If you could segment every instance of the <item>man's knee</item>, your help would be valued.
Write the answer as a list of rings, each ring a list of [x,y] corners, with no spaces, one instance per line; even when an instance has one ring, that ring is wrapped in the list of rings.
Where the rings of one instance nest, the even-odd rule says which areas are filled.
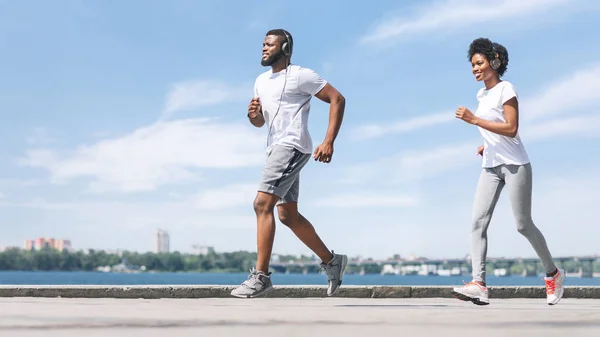
[[[284,206],[285,204],[283,205],[278,207],[278,215],[280,222],[289,227],[291,227],[295,225],[298,221],[299,217],[299,215],[298,211],[294,207]]]
[[[258,193],[255,199],[253,204],[255,212],[258,215],[272,213],[277,199],[272,196],[269,195],[264,193]]]

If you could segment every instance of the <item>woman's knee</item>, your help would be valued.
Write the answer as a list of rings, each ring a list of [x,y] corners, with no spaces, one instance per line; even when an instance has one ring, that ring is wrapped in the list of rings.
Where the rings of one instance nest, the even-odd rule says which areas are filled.
[[[485,232],[486,229],[490,221],[490,217],[486,214],[485,213],[481,213],[481,214],[474,215],[472,221],[472,232]]]
[[[524,217],[520,218],[517,218],[516,221],[517,227],[517,231],[521,234],[525,236],[529,235],[528,234],[535,226],[532,219],[529,217]]]

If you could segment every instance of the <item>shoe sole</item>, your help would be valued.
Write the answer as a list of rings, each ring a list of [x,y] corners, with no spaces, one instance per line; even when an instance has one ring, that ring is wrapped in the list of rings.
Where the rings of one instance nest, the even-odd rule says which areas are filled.
[[[339,290],[342,284],[342,280],[344,275],[348,260],[346,256],[344,256],[342,260],[342,265],[340,277],[340,281],[336,289],[329,295],[327,296],[334,296]]]
[[[550,306],[552,306],[558,304],[561,300],[564,295],[564,282],[566,277],[564,275],[564,270],[560,270],[561,273],[563,273],[562,279],[562,283],[561,288],[562,286],[562,291],[561,295],[555,303],[546,303]]]
[[[552,303],[546,303],[550,306],[552,306],[558,304],[561,300],[564,294],[564,288],[563,291],[561,295],[556,302]]]
[[[460,300],[468,302],[471,302],[477,305],[483,306],[485,305],[489,305],[489,302],[486,302],[482,301],[477,298],[471,297],[455,291],[452,291],[452,296]]]
[[[270,287],[266,289],[259,293],[251,295],[246,295],[230,294],[232,296],[238,298],[257,298],[262,297],[271,292],[274,289],[271,285]]]

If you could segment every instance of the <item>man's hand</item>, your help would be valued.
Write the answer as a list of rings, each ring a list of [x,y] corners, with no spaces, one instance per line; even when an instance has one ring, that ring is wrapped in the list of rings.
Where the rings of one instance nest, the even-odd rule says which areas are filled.
[[[456,118],[460,119],[470,124],[475,124],[477,118],[474,115],[469,109],[461,106],[459,106],[455,114]]]
[[[316,162],[317,160],[321,162],[328,163],[331,161],[334,149],[333,148],[333,143],[331,142],[326,142],[328,141],[324,142],[316,148],[313,157],[314,158]]]
[[[256,119],[257,115],[262,113],[262,107],[260,102],[260,98],[256,97],[252,98],[249,104],[248,109],[248,117],[252,119]]]
[[[251,124],[252,124],[256,127],[262,127],[265,123],[264,116],[263,118],[262,111],[262,106],[260,102],[260,98],[256,97],[252,98],[249,104],[248,109],[248,115],[247,115],[250,120]]]
[[[477,155],[483,156],[484,146],[479,146],[477,150]]]

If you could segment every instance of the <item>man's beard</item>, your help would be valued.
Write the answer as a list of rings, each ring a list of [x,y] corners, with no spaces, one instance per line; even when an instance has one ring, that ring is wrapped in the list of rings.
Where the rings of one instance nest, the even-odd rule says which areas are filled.
[[[284,55],[282,51],[280,51],[275,54],[271,55],[271,56],[264,60],[261,59],[261,65],[264,66],[270,66],[274,64],[280,60]]]

